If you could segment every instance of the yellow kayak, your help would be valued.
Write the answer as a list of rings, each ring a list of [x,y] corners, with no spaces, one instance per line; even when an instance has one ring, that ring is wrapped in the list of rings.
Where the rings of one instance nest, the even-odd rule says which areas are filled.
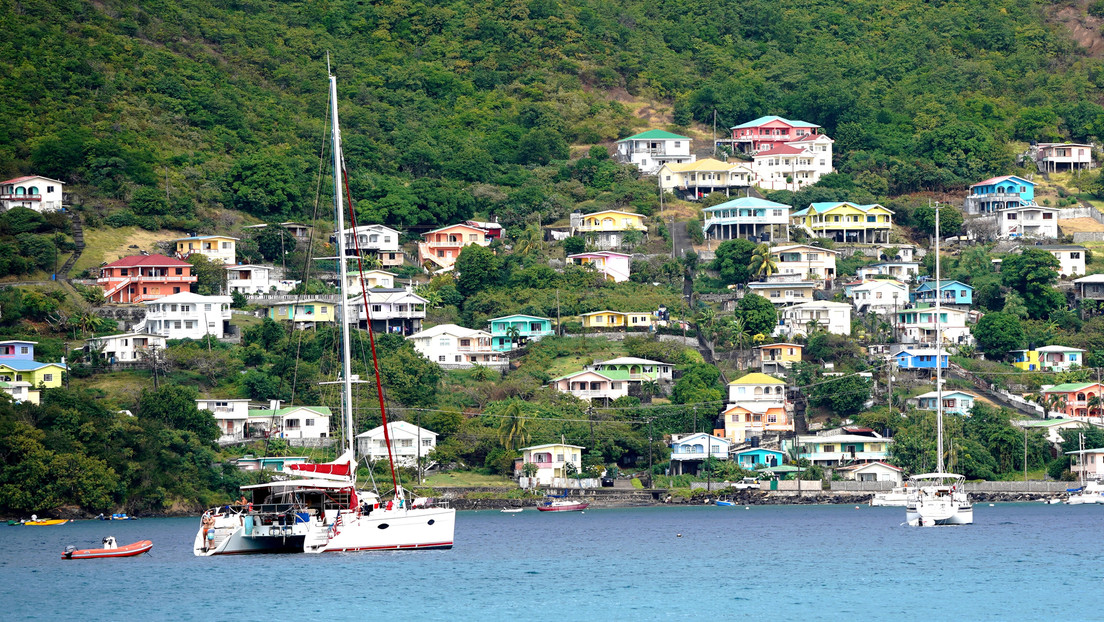
[[[70,521],[67,519],[41,519],[43,520],[31,521],[27,521],[23,524],[29,526],[51,526],[64,524]]]

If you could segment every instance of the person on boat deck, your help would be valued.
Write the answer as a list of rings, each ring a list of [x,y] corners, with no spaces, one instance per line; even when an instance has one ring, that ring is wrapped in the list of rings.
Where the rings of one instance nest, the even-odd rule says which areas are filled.
[[[32,514],[31,519],[32,522],[36,522],[38,519],[37,515],[36,514]]]

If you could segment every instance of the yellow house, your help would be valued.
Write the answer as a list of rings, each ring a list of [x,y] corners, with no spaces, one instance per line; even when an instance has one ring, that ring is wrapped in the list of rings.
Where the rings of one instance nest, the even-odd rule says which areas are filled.
[[[540,485],[552,485],[554,480],[569,477],[572,471],[577,472],[582,472],[582,463],[581,454],[585,447],[561,443],[547,444],[522,448],[517,450],[522,454],[521,458],[515,459],[515,476],[524,476],[525,464],[532,464],[537,468],[533,476]],[[569,464],[573,465],[573,469],[568,467]]]
[[[575,229],[579,232],[604,232],[636,230],[641,231],[647,231],[647,227],[643,221],[644,217],[639,214],[614,210],[605,210],[583,215],[581,224]]]
[[[651,312],[621,312],[605,310],[591,313],[581,314],[583,327],[594,329],[600,328],[629,329],[646,329],[651,327],[655,321]]]
[[[177,256],[183,259],[194,253],[204,255],[210,260],[223,265],[234,265],[236,261],[236,243],[239,239],[234,237],[214,235],[210,236],[195,236],[174,240]]]
[[[791,368],[796,363],[801,363],[803,346],[799,344],[787,343],[775,343],[756,347],[757,361],[764,374],[783,373]]]
[[[892,227],[892,211],[878,204],[861,205],[848,202],[822,202],[810,204],[807,208],[794,212],[791,216],[792,224],[803,229],[812,236],[829,238],[839,242],[850,242],[876,244],[889,244],[889,233]]]
[[[67,370],[67,366],[57,363],[43,363],[30,360],[11,360],[0,363],[0,382],[11,383],[27,382],[32,387],[56,388],[61,386],[63,373]]]
[[[336,318],[336,304],[319,298],[305,298],[295,302],[272,303],[268,311],[268,317],[277,321],[291,321],[301,328],[325,322],[334,322]]]

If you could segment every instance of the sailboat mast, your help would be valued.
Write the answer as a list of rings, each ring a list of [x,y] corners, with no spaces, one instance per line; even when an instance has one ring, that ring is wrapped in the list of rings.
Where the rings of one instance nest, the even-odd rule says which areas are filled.
[[[937,413],[937,473],[944,473],[943,440],[942,367],[942,357],[941,353],[942,345],[941,318],[940,243],[940,220],[939,216],[940,204],[936,200],[935,205],[935,293],[936,351]]]
[[[334,164],[333,172],[334,182],[334,204],[337,230],[336,235],[339,272],[339,303],[338,322],[342,339],[342,395],[345,431],[348,451],[355,453],[353,429],[353,416],[350,331],[347,314],[349,305],[346,295],[347,283],[347,272],[344,229],[342,178],[344,169],[339,126],[336,85],[336,76],[329,74],[332,128],[332,140]]]

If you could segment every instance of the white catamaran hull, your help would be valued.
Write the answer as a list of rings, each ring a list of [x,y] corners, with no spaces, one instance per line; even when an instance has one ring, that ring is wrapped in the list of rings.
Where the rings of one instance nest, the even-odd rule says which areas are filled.
[[[961,506],[956,504],[950,507],[941,503],[935,504],[925,504],[920,507],[906,506],[906,519],[909,524],[915,526],[962,525],[973,524],[973,513],[971,505]]]
[[[194,543],[194,555],[199,556],[234,554],[295,552],[314,553],[377,550],[442,549],[452,548],[455,523],[455,510],[450,508],[420,508],[416,509],[376,510],[366,516],[350,511],[342,512],[329,524],[322,524],[316,517],[289,525],[255,525],[248,513],[218,517],[214,528],[214,538],[206,541],[203,527],[198,531]],[[205,541],[209,543],[205,551]]]

